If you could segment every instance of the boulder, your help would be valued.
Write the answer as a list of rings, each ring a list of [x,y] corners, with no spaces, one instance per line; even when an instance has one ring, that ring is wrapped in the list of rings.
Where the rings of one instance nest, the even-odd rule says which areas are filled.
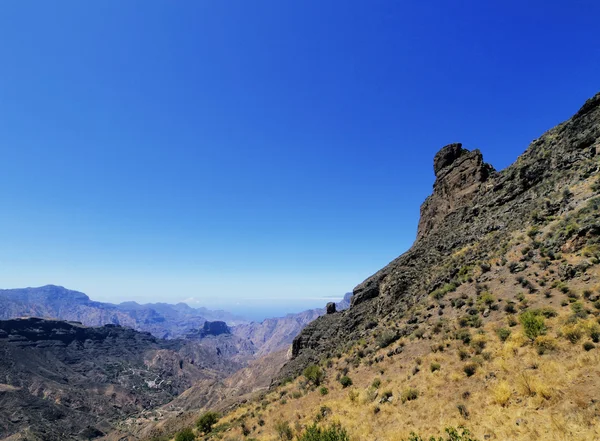
[[[333,302],[328,302],[326,306],[326,313],[328,314],[332,314],[336,312],[336,304]]]

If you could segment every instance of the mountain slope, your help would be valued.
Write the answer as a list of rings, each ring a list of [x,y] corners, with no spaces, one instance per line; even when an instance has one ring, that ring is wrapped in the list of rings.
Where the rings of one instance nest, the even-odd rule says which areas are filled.
[[[226,430],[229,439],[247,436],[258,440],[291,439],[316,422],[322,427],[340,423],[352,440],[394,441],[428,439],[460,425],[470,427],[475,440],[600,440],[598,392],[600,383],[600,93],[591,99],[570,119],[544,134],[511,166],[499,172],[484,162],[480,151],[467,151],[459,143],[446,146],[434,158],[435,183],[433,193],[422,205],[417,239],[411,249],[355,288],[350,309],[320,317],[306,327],[294,341],[291,359],[279,373],[280,385],[258,399],[238,407],[223,417],[214,431]],[[301,372],[316,363],[304,377]]]
[[[570,203],[564,192],[568,188],[597,175],[600,131],[600,93],[592,98],[568,121],[552,129],[533,142],[527,151],[512,165],[499,173],[484,162],[479,150],[467,151],[459,144],[452,144],[443,148],[434,159],[435,182],[433,192],[422,205],[417,239],[411,249],[355,288],[351,307],[346,313],[324,316],[314,322],[294,341],[293,359],[287,366],[284,374],[299,373],[305,365],[332,354],[339,346],[363,337],[367,321],[399,316],[437,289],[443,288],[445,284],[458,282],[459,272],[463,266],[488,259],[494,250],[499,252],[514,231],[521,229],[526,222],[537,222],[531,214],[548,217],[566,214]]]

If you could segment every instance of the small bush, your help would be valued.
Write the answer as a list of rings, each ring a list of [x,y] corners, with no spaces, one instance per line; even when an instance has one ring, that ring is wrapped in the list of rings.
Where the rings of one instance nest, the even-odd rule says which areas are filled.
[[[354,389],[350,389],[352,390],[349,390],[348,395],[349,398],[352,403],[356,403],[360,395],[358,391]]]
[[[469,330],[467,329],[460,329],[456,331],[455,335],[455,339],[460,340],[465,344],[469,344],[471,340],[471,334]]]
[[[316,386],[319,386],[324,378],[324,372],[319,366],[315,365],[309,365],[304,369],[303,374],[305,378]]]
[[[468,419],[470,415],[470,414],[467,408],[464,404],[460,404],[456,406],[460,414],[463,418]]]
[[[292,429],[287,421],[279,421],[275,423],[275,431],[277,432],[278,436],[281,441],[291,441],[293,438],[293,433]]]
[[[544,322],[544,316],[539,315],[532,311],[526,311],[520,315],[520,319],[525,335],[532,341],[540,335],[545,332],[546,328]]]
[[[339,424],[334,424],[326,428],[319,428],[316,423],[307,428],[298,439],[298,441],[349,441],[350,439],[345,429]]]
[[[482,324],[482,320],[480,316],[478,315],[466,315],[468,316],[464,316],[459,319],[459,325],[462,327],[468,327],[479,328]]]
[[[567,325],[562,328],[562,332],[566,339],[570,341],[572,344],[576,344],[581,338],[583,336],[583,332],[579,326],[577,325]]]
[[[508,339],[511,334],[511,332],[509,329],[505,328],[500,328],[496,330],[496,332],[499,338],[502,342],[504,342]]]
[[[512,391],[509,384],[505,380],[496,386],[493,390],[493,394],[494,400],[498,405],[505,406],[508,402],[512,394]]]
[[[399,339],[399,336],[397,332],[389,330],[387,330],[382,333],[377,339],[377,343],[380,348],[384,348],[387,347]]]
[[[196,422],[196,425],[200,431],[206,434],[211,432],[214,425],[218,422],[219,416],[216,412],[209,411],[200,416]]]
[[[504,311],[508,313],[513,314],[517,312],[515,305],[515,303],[511,301],[508,301],[504,308]]]
[[[345,388],[352,385],[353,383],[350,377],[346,376],[342,376],[339,380],[343,388]]]
[[[591,342],[585,342],[583,345],[583,347],[585,351],[589,351],[595,348],[595,345]]]
[[[403,391],[401,395],[401,399],[402,403],[407,403],[405,402],[415,400],[417,399],[419,394],[417,389],[411,388],[409,387]]]
[[[557,341],[552,337],[543,335],[537,337],[534,342],[534,345],[539,355],[542,355],[547,352],[551,351],[556,350],[557,346]]]
[[[454,283],[448,283],[441,288],[437,289],[429,294],[434,298],[434,299],[439,300],[443,298],[446,294],[450,292],[454,292],[458,286]]]
[[[441,367],[440,363],[434,362],[430,365],[431,372],[433,372],[437,371],[441,369]]]
[[[593,324],[589,326],[588,330],[590,338],[591,338],[594,343],[599,343],[600,341],[600,327],[597,323],[593,323]]]
[[[463,368],[464,373],[469,377],[473,376],[476,373],[478,366],[476,363],[467,363]]]
[[[196,438],[191,428],[185,428],[178,432],[175,436],[175,441],[194,441]]]
[[[466,428],[460,427],[456,429],[452,427],[449,427],[445,429],[447,436],[446,438],[438,437],[440,438],[430,437],[428,441],[478,441],[474,438],[472,438],[470,432]],[[426,441],[426,439],[415,433],[411,432],[407,441]]]
[[[379,388],[381,384],[381,380],[379,378],[375,378],[372,383],[372,387],[375,389],[377,389]]]
[[[329,391],[327,387],[323,386],[321,387],[320,387],[319,391],[322,396],[323,396],[327,395]]]
[[[571,309],[573,313],[573,318],[579,318],[586,319],[588,314],[584,306],[580,301],[579,303],[578,301],[571,304]]]

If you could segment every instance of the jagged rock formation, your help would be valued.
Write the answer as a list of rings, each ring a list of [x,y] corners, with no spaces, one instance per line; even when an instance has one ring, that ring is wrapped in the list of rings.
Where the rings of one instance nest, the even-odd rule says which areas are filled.
[[[432,195],[422,205],[417,238],[411,249],[355,288],[351,308],[343,313],[323,316],[311,323],[293,342],[292,359],[283,369],[281,377],[300,373],[305,365],[333,355],[339,348],[368,334],[372,322],[387,317],[400,316],[429,293],[441,287],[456,277],[458,269],[453,263],[457,252],[469,249],[471,261],[485,258],[488,251],[498,247],[499,242],[537,213],[552,215],[558,214],[568,206],[568,194],[561,196],[563,190],[598,172],[598,157],[600,149],[600,93],[592,98],[569,120],[552,129],[533,142],[527,150],[514,164],[498,173],[486,163],[478,150],[468,151],[459,144],[451,144],[441,149],[434,159],[435,182]],[[412,331],[409,326],[399,332],[408,334]]]
[[[40,439],[45,441],[71,439],[91,439],[111,430],[113,423],[129,415],[164,404],[198,382],[218,382],[243,367],[252,356],[252,348],[236,347],[227,340],[228,335],[213,336],[209,341],[160,340],[147,333],[142,333],[116,325],[88,328],[78,323],[30,318],[0,321],[0,432],[1,438],[17,433],[28,434],[29,439]]]

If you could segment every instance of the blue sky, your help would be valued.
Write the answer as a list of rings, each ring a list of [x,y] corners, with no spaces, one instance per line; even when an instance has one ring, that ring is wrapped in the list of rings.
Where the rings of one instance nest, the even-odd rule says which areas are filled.
[[[0,286],[9,288],[54,283],[81,290],[98,300],[177,301],[188,299],[203,305],[251,313],[258,309],[281,312],[323,305],[326,297],[342,295],[409,247],[414,239],[420,205],[433,185],[432,156],[450,141],[481,149],[486,160],[499,169],[513,162],[534,137],[573,114],[586,99],[600,90],[600,38],[597,31],[598,2],[364,1],[119,1],[0,2],[0,206]]]

